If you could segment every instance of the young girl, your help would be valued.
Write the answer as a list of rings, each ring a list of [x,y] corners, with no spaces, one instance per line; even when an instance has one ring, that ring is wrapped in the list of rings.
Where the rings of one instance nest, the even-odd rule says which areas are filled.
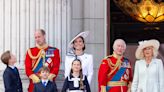
[[[81,61],[79,59],[75,59],[72,63],[72,66],[70,74],[65,80],[63,87],[62,92],[91,92],[89,84],[86,76],[82,74],[82,68]]]

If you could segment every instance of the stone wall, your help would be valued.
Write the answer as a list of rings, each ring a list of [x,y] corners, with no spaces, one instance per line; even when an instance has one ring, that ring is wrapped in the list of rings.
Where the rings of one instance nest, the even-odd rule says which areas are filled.
[[[105,15],[104,15],[106,11],[105,10],[105,4],[106,0],[71,0],[71,30],[70,39],[71,39],[78,33],[82,31],[90,31],[90,33],[88,37],[86,39],[86,52],[92,54],[93,54],[94,59],[93,64],[94,62],[94,73],[92,82],[91,87],[92,92],[98,92],[98,83],[97,78],[98,74],[98,70],[101,60],[104,58],[106,50],[105,52],[106,41],[105,43],[106,37],[106,32],[104,28],[105,24]]]

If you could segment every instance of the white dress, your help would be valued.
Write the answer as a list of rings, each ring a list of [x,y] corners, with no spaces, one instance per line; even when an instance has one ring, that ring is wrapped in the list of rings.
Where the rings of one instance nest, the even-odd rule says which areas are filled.
[[[93,56],[90,54],[83,53],[85,54],[78,56],[77,57],[77,58],[81,60],[82,66],[82,70],[84,75],[86,75],[89,83],[90,84],[92,79],[93,73]],[[70,73],[70,72],[73,60],[75,60],[76,57],[75,56],[71,55],[67,55],[65,59],[65,79]]]
[[[155,59],[154,57],[148,67],[146,64],[146,61],[144,60],[140,60],[136,61],[135,67],[134,76],[132,84],[131,89],[132,92],[164,92],[164,71],[163,64],[161,60],[162,59]]]

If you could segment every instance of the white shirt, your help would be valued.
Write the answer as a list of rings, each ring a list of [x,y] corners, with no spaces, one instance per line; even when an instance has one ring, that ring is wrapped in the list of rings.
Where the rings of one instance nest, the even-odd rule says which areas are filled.
[[[48,80],[41,80],[42,84],[43,84],[46,86],[48,82]],[[44,83],[45,83],[46,84],[44,84]]]
[[[80,79],[79,77],[70,78],[70,76],[68,76],[68,81],[73,81],[73,87],[79,87],[79,83]],[[85,77],[84,79],[85,76],[83,76],[82,80],[84,81]]]
[[[93,73],[93,56],[90,54],[83,53],[85,54],[78,56],[76,57],[81,60],[82,66],[82,70],[84,75],[86,75],[89,83],[90,84],[92,79]],[[72,64],[73,60],[75,60],[75,56],[69,56],[67,55],[65,59],[65,79],[68,75],[69,76]]]
[[[134,76],[132,84],[131,89],[132,92],[164,92],[164,71],[163,64],[161,60],[162,59],[152,59],[151,64],[150,62],[149,66],[146,65],[146,61],[144,60],[140,60],[136,61],[135,67]]]
[[[11,68],[14,69],[16,67],[13,65],[7,65]]]

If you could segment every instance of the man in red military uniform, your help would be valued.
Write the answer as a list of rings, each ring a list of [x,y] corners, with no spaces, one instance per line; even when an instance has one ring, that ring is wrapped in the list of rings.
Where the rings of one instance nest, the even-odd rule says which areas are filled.
[[[55,79],[58,73],[60,64],[60,59],[59,50],[57,48],[48,46],[46,43],[45,36],[45,31],[41,29],[37,30],[36,29],[35,35],[36,47],[32,48],[29,49],[26,54],[25,63],[25,67],[26,73],[30,80],[29,89],[28,87],[28,92],[33,92],[34,84],[35,83],[41,82],[40,81],[39,76],[40,68],[44,66],[45,66],[49,67],[50,71],[50,75],[48,77],[49,80],[54,81],[55,84]]]
[[[131,65],[128,59],[124,57],[123,56],[124,50],[125,52],[126,46],[125,41],[121,39],[116,39],[118,40],[115,40],[113,47],[113,55],[109,56],[108,56],[104,59],[102,60],[99,70],[98,76],[99,88],[99,92],[126,92],[131,89],[129,88],[132,80],[132,70]]]

